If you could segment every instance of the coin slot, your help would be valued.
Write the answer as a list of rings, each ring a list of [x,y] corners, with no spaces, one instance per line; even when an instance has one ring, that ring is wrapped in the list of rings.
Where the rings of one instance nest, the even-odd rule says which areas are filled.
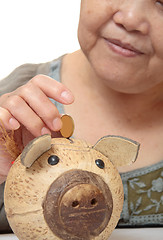
[[[96,205],[97,203],[96,197],[95,199],[94,197],[91,201],[91,205]]]
[[[77,200],[72,202],[72,207],[75,208],[79,206],[79,202]]]

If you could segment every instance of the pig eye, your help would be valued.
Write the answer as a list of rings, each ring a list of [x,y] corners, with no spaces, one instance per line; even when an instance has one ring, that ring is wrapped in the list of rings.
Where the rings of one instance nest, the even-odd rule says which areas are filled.
[[[102,161],[104,160],[98,159],[96,160],[95,161],[96,164],[100,169],[104,169],[105,165],[106,164]]]
[[[59,157],[56,155],[52,155],[48,158],[48,162],[50,165],[54,165],[58,164],[59,160]]]

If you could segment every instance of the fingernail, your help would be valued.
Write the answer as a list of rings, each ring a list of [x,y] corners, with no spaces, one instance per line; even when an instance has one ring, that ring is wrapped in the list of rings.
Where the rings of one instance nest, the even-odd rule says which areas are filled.
[[[62,127],[62,123],[61,119],[57,117],[57,119],[56,117],[53,121],[53,127],[54,131],[59,131]]]
[[[19,122],[15,119],[14,118],[10,118],[9,121],[9,123],[12,128],[12,129],[17,130],[20,126]]]
[[[74,98],[72,94],[68,91],[64,91],[61,93],[61,97],[65,102],[69,103],[73,102]]]
[[[48,134],[52,135],[51,134],[51,132],[48,128],[44,127],[41,129],[41,135]]]

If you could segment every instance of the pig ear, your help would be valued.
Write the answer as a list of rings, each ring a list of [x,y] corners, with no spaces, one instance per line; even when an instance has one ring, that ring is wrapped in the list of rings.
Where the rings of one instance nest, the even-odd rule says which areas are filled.
[[[140,145],[136,142],[130,139],[118,136],[114,136],[110,135],[111,136],[106,136],[98,140],[98,141],[94,146],[93,148],[98,151],[102,153],[104,155],[109,158],[109,159],[116,167],[121,166],[128,165],[134,162],[136,162],[135,161],[137,157]]]
[[[49,135],[43,135],[34,139],[30,142],[27,144],[22,153],[20,156],[21,162],[25,167],[29,168],[44,152],[48,151],[51,147],[51,136]]]

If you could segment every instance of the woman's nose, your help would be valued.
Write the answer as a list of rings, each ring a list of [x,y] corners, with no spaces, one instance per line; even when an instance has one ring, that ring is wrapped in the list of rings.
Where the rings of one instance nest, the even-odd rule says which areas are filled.
[[[149,22],[148,20],[146,11],[144,1],[137,0],[135,1],[124,0],[124,1],[118,8],[113,17],[114,22],[118,25],[122,27],[127,31],[131,32],[140,32],[145,35],[148,34],[149,28]]]

